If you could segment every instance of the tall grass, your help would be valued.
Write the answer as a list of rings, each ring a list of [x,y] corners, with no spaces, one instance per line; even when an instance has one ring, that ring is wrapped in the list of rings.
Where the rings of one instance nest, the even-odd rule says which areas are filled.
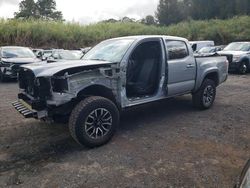
[[[218,44],[226,44],[232,41],[250,40],[250,16],[240,16],[242,17],[237,17],[227,20],[217,20],[217,19],[202,21],[194,21],[192,20],[169,26],[148,26],[137,23],[101,23],[84,26],[78,24],[68,23],[52,22],[32,20],[25,21],[15,20],[0,20],[0,46],[7,45],[17,45],[44,48],[48,47],[61,48],[76,48],[93,45],[102,40],[115,37],[131,35],[171,35],[184,37],[190,40],[213,40]]]

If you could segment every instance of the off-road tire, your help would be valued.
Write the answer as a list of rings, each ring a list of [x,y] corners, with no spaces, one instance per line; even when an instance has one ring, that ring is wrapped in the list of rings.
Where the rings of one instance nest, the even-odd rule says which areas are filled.
[[[89,97],[81,101],[73,110],[70,117],[69,122],[69,129],[72,136],[80,145],[83,145],[91,148],[100,146],[106,144],[113,136],[119,124],[119,112],[116,106],[113,102],[108,99],[102,97],[96,96],[92,96],[94,97]],[[87,119],[91,114],[94,111],[101,108],[102,109],[106,109],[110,114],[112,118],[112,124],[110,129],[108,133],[101,138],[97,139],[94,139],[90,137],[87,132],[85,126]]]
[[[195,107],[201,110],[205,110],[211,108],[214,102],[216,95],[216,86],[214,81],[210,79],[205,79],[202,84],[199,90],[192,95],[192,99],[194,107]],[[213,90],[213,95],[210,104],[205,104],[205,103],[204,99],[205,91],[208,87],[209,88]]]

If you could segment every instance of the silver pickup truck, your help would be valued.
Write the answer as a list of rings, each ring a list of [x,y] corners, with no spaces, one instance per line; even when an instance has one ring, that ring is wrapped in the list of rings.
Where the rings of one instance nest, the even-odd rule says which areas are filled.
[[[228,73],[228,62],[226,58],[222,56],[210,57],[194,57],[192,49],[187,40],[183,38],[167,36],[133,36],[127,37],[111,39],[100,43],[89,51],[81,61],[72,61],[48,64],[32,64],[23,66],[19,73],[19,80],[20,92],[18,95],[18,100],[12,104],[17,110],[27,118],[48,119],[59,119],[65,117],[69,117],[69,128],[72,136],[78,143],[90,147],[94,147],[102,145],[106,143],[112,138],[119,123],[119,118],[123,109],[134,106],[172,97],[188,94],[192,94],[193,98],[193,104],[200,109],[207,109],[212,106],[216,95],[216,87],[227,79]]]

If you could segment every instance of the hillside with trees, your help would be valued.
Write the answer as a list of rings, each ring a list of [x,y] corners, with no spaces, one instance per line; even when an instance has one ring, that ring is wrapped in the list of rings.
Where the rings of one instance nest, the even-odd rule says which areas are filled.
[[[156,13],[156,17],[160,25],[165,25],[174,24],[183,21],[192,19],[196,20],[219,19],[227,19],[237,15],[250,15],[250,0],[160,0]]]
[[[250,16],[241,16],[226,20],[214,19],[203,21],[195,21],[191,20],[168,26],[161,26],[147,25],[139,23],[129,22],[100,23],[88,25],[50,21],[40,20],[0,20],[0,46],[9,45],[15,45],[28,46],[38,48],[63,48],[68,49],[88,46],[92,46],[105,39],[116,37],[132,35],[171,35],[184,37],[190,40],[213,40],[218,44],[226,44],[232,41],[237,41],[250,40]]]
[[[67,23],[62,21],[63,17],[61,12],[57,10],[55,0],[23,0],[20,4],[20,11],[15,14],[16,19],[4,20],[0,20],[0,46],[9,45],[14,45],[27,46],[39,48],[45,48],[49,47],[58,48],[64,48],[68,49],[94,45],[102,40],[115,37],[134,35],[171,35],[184,37],[190,40],[213,40],[218,44],[226,44],[233,41],[239,41],[250,40],[250,15],[250,0],[160,0],[156,13],[156,17],[149,15],[141,20],[132,19],[128,17],[124,17],[118,20],[114,19],[105,20],[99,23],[88,25],[82,25],[74,23]]]

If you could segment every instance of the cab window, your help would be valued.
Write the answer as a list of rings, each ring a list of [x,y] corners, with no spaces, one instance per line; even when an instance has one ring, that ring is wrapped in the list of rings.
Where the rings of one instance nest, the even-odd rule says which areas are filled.
[[[167,40],[166,43],[168,58],[169,60],[173,60],[180,59],[187,57],[189,55],[187,47],[185,43],[186,42],[180,41]]]

